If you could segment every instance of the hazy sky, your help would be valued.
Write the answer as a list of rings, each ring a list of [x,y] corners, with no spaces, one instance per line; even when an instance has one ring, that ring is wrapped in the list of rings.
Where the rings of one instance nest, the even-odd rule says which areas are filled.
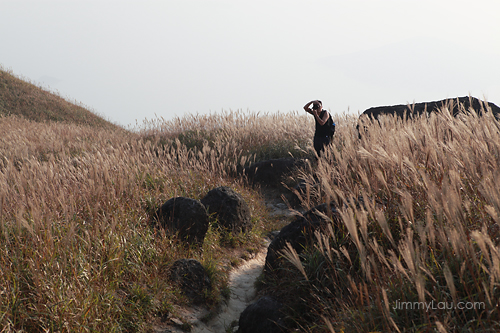
[[[65,97],[82,103],[114,122],[125,126],[158,116],[167,119],[189,113],[204,113],[234,110],[270,112],[298,110],[311,99],[320,99],[332,113],[357,113],[373,106],[437,100],[471,94],[500,105],[500,0],[300,0],[248,0],[166,0],[158,1],[66,0],[60,1],[38,0],[0,0],[0,63],[4,68],[58,92]]]

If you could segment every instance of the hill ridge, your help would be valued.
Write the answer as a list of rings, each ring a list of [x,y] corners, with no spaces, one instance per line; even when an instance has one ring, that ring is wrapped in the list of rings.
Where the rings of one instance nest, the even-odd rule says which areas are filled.
[[[60,96],[56,93],[52,92],[25,80],[19,77],[10,71],[6,70],[0,66],[0,116],[16,115],[37,122],[51,121],[60,122],[65,122],[96,127],[113,128],[119,128],[119,126],[111,122],[82,106],[71,102]]]

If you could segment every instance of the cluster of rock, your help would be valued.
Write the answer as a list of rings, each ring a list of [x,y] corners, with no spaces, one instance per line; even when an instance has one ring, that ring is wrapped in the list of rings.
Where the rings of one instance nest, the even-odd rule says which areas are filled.
[[[163,204],[156,212],[155,217],[156,225],[176,234],[189,244],[202,244],[207,231],[211,214],[215,217],[217,226],[224,230],[237,233],[249,231],[252,227],[249,207],[242,197],[229,187],[218,187],[208,192],[206,196],[200,200],[184,197],[178,197],[172,198]],[[280,252],[288,242],[300,253],[303,247],[311,238],[306,233],[313,235],[314,231],[323,226],[332,214],[323,207],[317,207],[294,220],[280,231],[270,244],[266,259],[265,272],[270,272],[280,266]],[[281,332],[285,327],[282,303],[270,296],[264,296],[247,307],[240,315],[238,332]],[[202,265],[194,259],[182,259],[175,262],[170,269],[170,279],[179,285],[184,294],[194,303],[201,302],[206,291],[211,288],[211,281]],[[308,161],[300,159],[287,158],[258,162],[246,168],[244,172],[250,183],[265,186],[279,186],[285,176],[305,166]]]
[[[210,221],[210,216],[214,216],[216,225],[223,231],[237,233],[250,231],[252,227],[250,210],[246,202],[241,195],[228,187],[223,186],[210,190],[203,199],[199,200],[186,197],[175,197],[168,200],[156,211],[154,220],[157,226],[164,228],[171,233],[176,234],[181,239],[189,244],[201,245],[206,235]],[[174,283],[178,284],[183,292],[194,304],[203,301],[203,296],[211,287],[210,279],[201,263],[194,259],[180,259],[173,263],[170,269],[170,278]]]
[[[209,226],[209,216],[213,215],[216,219],[216,226],[226,231],[236,233],[249,231],[252,227],[250,210],[247,204],[240,194],[228,187],[223,186],[210,190],[204,198],[200,200],[184,197],[175,197],[170,199],[161,206],[155,213],[155,220],[160,226],[173,233],[175,233],[183,240],[191,244],[202,244]]]
[[[200,200],[184,197],[174,197],[165,202],[156,212],[154,218],[155,226],[163,228],[189,244],[202,244],[208,229],[211,215],[215,218],[215,226],[225,231],[236,233],[250,231],[252,227],[250,210],[244,199],[231,188],[222,186],[209,191],[205,197]],[[193,259],[180,259],[173,263],[169,271],[169,278],[178,285],[192,303],[198,303],[203,300],[203,296],[211,287],[211,281],[201,263]],[[273,332],[277,328],[284,327],[282,320],[281,303],[271,297],[265,296],[249,306],[240,316],[239,332]],[[244,175],[251,184],[263,186],[280,186],[284,177],[306,165],[307,160],[290,158],[269,160],[256,163],[244,169]],[[281,241],[278,245],[275,241],[271,247],[273,253],[280,251]],[[270,256],[274,259],[272,265],[277,265],[277,254]],[[299,246],[301,240],[295,241],[291,240],[294,245]],[[277,239],[282,239],[280,235]]]

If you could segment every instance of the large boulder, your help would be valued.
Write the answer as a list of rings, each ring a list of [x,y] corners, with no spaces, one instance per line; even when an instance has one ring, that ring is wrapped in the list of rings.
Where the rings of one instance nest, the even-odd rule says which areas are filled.
[[[209,214],[214,214],[217,218],[219,226],[228,231],[235,233],[251,231],[252,226],[250,209],[248,205],[241,195],[228,187],[223,186],[210,190],[205,197],[201,199],[201,203],[205,206]]]
[[[408,117],[421,115],[425,113],[435,112],[447,105],[453,116],[457,116],[461,111],[469,112],[470,108],[474,109],[480,116],[489,109],[496,117],[500,117],[500,108],[496,105],[489,102],[487,103],[473,97],[461,97],[453,99],[446,99],[437,101],[416,103],[415,104],[386,106],[373,107],[366,110],[360,115],[360,118],[364,116],[371,117],[375,119],[382,115],[394,115],[403,118],[405,114]]]
[[[366,124],[363,125],[364,121],[370,118],[377,120],[383,115],[393,115],[402,119],[406,118],[406,119],[426,114],[428,115],[432,112],[436,112],[446,106],[455,117],[462,112],[469,112],[471,108],[479,115],[483,115],[485,111],[488,112],[492,112],[496,119],[500,119],[500,108],[496,105],[489,102],[487,103],[473,97],[460,97],[453,99],[448,99],[437,101],[417,103],[409,105],[398,105],[373,107],[366,110],[360,115],[356,129],[357,129],[359,138],[361,139],[362,135],[367,129]]]
[[[285,332],[284,328],[283,315],[281,311],[282,308],[282,304],[269,296],[265,296],[248,306],[241,314],[239,320],[239,326],[238,333],[274,333]]]
[[[174,262],[170,269],[169,277],[171,281],[179,285],[183,293],[194,303],[198,303],[203,301],[203,296],[211,287],[211,281],[206,271],[199,261],[192,259],[181,259]]]
[[[285,158],[275,159],[257,162],[245,168],[244,173],[252,184],[258,184],[268,186],[273,186],[280,185],[284,177],[294,171],[307,165],[307,159]]]
[[[314,231],[323,229],[329,223],[334,223],[334,229],[340,230],[344,228],[340,215],[332,205],[322,204],[306,212],[303,216],[299,216],[293,221],[281,229],[279,233],[272,241],[269,245],[264,269],[265,273],[270,273],[280,266],[281,251],[285,249],[288,242],[299,255],[302,252],[306,245],[315,242]]]
[[[161,206],[157,211],[155,215],[160,226],[174,233],[178,233],[180,238],[190,243],[195,243],[202,244],[208,228],[209,222],[209,217],[205,207],[199,200],[183,197],[176,197],[170,199]]]

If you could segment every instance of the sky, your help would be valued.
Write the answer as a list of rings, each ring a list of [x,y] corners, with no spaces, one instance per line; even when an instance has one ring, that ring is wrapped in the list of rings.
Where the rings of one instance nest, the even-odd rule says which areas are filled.
[[[298,111],[310,100],[319,99],[332,114],[360,113],[369,107],[431,101],[471,95],[500,105],[500,0],[265,0],[141,0],[0,0],[0,66],[29,81],[84,105],[113,122],[125,127],[159,117],[167,120],[189,114],[202,114],[232,111],[268,113]]]

